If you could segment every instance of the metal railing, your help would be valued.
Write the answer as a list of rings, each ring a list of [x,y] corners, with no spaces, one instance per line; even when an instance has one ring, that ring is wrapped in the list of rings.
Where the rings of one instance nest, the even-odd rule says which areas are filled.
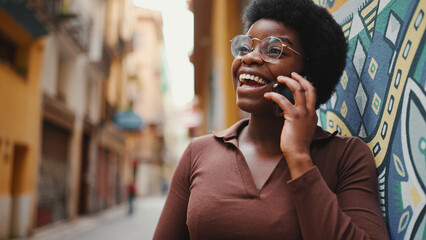
[[[88,51],[90,39],[90,32],[92,25],[92,20],[78,5],[76,1],[70,0],[27,0],[26,5],[30,10],[34,11],[37,17],[51,30],[61,32],[69,36],[83,52]]]

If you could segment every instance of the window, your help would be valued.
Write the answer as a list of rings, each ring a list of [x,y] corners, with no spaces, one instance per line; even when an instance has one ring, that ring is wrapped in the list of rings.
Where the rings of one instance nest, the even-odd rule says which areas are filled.
[[[10,40],[5,36],[1,33],[0,34],[0,60],[8,63],[11,65],[15,65],[16,62],[17,48],[16,44]]]
[[[28,69],[28,64],[29,46],[21,45],[9,38],[4,34],[0,31],[0,62],[9,66],[17,73],[22,76],[26,76]]]

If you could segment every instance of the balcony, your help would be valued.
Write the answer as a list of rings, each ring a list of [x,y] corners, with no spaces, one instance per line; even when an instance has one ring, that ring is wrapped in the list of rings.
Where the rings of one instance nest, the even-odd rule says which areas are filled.
[[[55,31],[64,34],[72,39],[75,44],[84,52],[88,51],[90,39],[90,33],[92,25],[92,20],[78,5],[78,1],[56,0],[27,0],[26,5],[28,9],[32,10],[35,14],[51,31]]]
[[[4,18],[5,12],[22,26],[31,36],[37,38],[46,35],[47,31],[45,27],[32,12],[26,6],[27,0],[0,0],[0,15],[4,15],[0,22],[4,23],[5,19]]]

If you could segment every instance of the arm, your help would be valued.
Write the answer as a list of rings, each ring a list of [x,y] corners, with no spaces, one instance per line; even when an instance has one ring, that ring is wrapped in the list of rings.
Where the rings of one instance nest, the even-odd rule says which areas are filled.
[[[339,162],[345,164],[338,168],[339,184],[336,194],[331,191],[316,167],[315,168],[310,155],[310,147],[316,126],[317,118],[315,113],[316,99],[315,88],[305,79],[297,73],[292,73],[290,77],[279,76],[276,80],[286,85],[292,90],[295,101],[294,105],[283,96],[272,92],[265,94],[265,97],[274,101],[283,109],[285,120],[281,135],[280,147],[287,163],[292,180],[288,182],[294,201],[302,233],[304,239],[389,239],[380,211],[378,202],[376,169],[372,155],[369,149],[361,140],[354,138],[346,145],[346,149]]]
[[[360,140],[356,138],[352,138],[346,148],[340,161],[343,164],[338,168],[339,180],[335,194],[329,188],[316,167],[312,168],[297,178],[289,181],[288,183],[295,204],[302,233],[304,239],[389,239],[389,237],[379,208],[376,170],[374,160],[368,147]]]
[[[314,166],[310,154],[310,147],[316,127],[318,118],[315,111],[316,101],[316,91],[312,84],[300,75],[297,73],[293,72],[290,77],[282,76],[277,76],[277,81],[287,86],[292,91],[295,102],[293,105],[286,97],[274,92],[269,92],[265,94],[265,98],[272,100],[280,106],[283,111],[284,123],[281,134],[280,147],[289,169],[292,179],[294,179],[306,172]]]
[[[153,237],[154,240],[161,240],[178,239],[180,240],[189,239],[189,232],[186,224],[187,216],[187,206],[190,193],[189,189],[190,185],[191,155],[191,142],[185,151],[182,156],[174,173],[171,183],[168,195]]]

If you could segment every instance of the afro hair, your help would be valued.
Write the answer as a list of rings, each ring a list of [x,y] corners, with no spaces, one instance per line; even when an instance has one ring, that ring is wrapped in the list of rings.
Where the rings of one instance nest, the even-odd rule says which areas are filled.
[[[332,95],[346,64],[347,43],[342,30],[340,26],[329,13],[326,9],[315,4],[310,0],[254,0],[244,9],[243,18],[243,22],[247,31],[256,21],[263,19],[271,19],[282,23],[298,32],[305,55],[304,66],[304,74],[308,80],[312,82],[317,91],[317,107],[329,100]]]

